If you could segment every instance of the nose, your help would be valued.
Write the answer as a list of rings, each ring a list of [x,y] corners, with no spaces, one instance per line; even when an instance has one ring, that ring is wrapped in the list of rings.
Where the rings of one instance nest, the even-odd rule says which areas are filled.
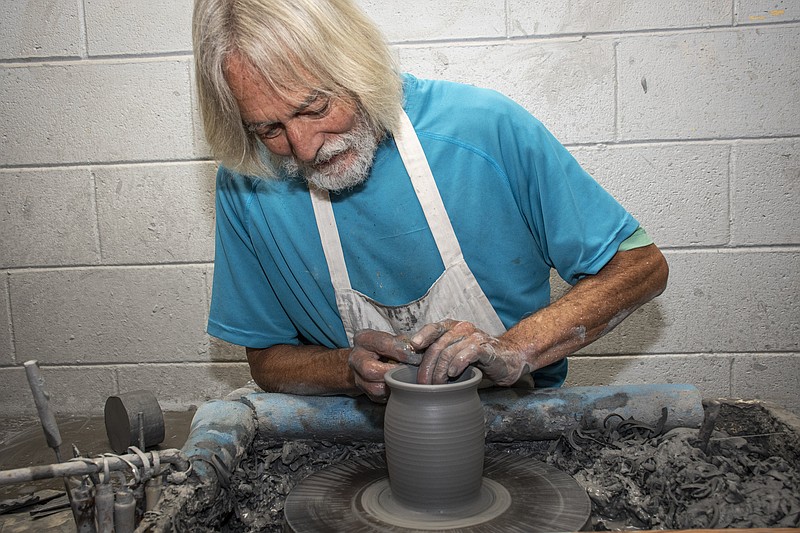
[[[295,158],[305,163],[312,163],[316,157],[319,150],[322,146],[324,142],[324,135],[316,128],[312,125],[296,121],[291,121],[286,126],[286,135],[291,151]]]

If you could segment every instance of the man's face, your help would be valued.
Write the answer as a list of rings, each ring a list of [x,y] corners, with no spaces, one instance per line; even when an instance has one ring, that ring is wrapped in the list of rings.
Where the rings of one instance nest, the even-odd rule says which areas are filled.
[[[319,92],[302,89],[279,95],[268,86],[251,66],[233,54],[227,61],[225,72],[228,83],[237,102],[244,125],[251,133],[257,136],[282,168],[290,175],[302,177],[315,186],[332,191],[347,189],[364,181],[369,173],[377,145],[377,135],[368,125],[356,103],[350,98],[333,97]]]

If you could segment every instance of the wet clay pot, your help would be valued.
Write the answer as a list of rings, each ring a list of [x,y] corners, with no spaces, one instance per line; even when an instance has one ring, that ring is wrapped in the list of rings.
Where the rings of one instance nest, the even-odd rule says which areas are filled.
[[[485,415],[477,390],[483,374],[471,366],[456,381],[439,385],[416,384],[417,368],[412,366],[399,366],[386,373],[385,380],[390,390],[384,423],[386,458],[391,496],[401,504],[416,511],[446,514],[455,513],[479,500],[484,462],[485,432]]]

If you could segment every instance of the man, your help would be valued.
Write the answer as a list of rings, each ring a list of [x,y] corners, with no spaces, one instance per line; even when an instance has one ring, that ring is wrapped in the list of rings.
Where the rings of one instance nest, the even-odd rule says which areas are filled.
[[[609,331],[634,310],[664,290],[668,271],[665,259],[636,221],[585,172],[563,147],[524,109],[493,91],[398,74],[382,35],[350,0],[196,0],[193,35],[199,95],[207,139],[220,163],[217,185],[217,223],[214,286],[208,330],[214,336],[245,346],[253,378],[264,390],[304,394],[365,394],[379,402],[388,396],[382,375],[397,362],[419,365],[419,383],[443,383],[473,364],[498,385],[512,385],[532,375],[536,387],[559,386],[566,376],[566,356]],[[551,267],[574,286],[563,298],[550,305],[549,274]]]

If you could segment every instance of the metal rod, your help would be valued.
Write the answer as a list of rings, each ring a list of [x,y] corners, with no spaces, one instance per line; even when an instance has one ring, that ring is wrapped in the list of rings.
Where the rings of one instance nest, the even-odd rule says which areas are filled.
[[[44,380],[39,370],[38,361],[31,360],[24,363],[25,370],[37,410],[47,442],[48,446],[52,448],[55,452],[58,462],[61,462],[60,448],[62,441],[55,417],[49,405],[49,395],[44,388]]]
[[[17,483],[28,482],[43,479],[71,476],[83,476],[98,473],[104,469],[103,462],[107,460],[109,469],[114,471],[130,469],[130,463],[137,467],[144,466],[141,457],[136,454],[114,455],[98,458],[83,458],[62,463],[0,471],[0,486]],[[153,454],[157,454],[161,463],[168,463],[174,465],[179,471],[186,471],[189,467],[189,462],[184,453],[177,448],[157,451],[147,452],[145,456],[150,454],[151,465]]]
[[[62,440],[55,416],[49,404],[50,397],[44,386],[44,379],[41,375],[37,360],[29,360],[24,363],[26,374],[48,446],[53,449],[58,463],[62,463],[62,458],[60,448]],[[63,481],[65,490],[70,503],[76,525],[80,532],[81,527],[80,505],[74,501],[74,494],[65,476]]]

